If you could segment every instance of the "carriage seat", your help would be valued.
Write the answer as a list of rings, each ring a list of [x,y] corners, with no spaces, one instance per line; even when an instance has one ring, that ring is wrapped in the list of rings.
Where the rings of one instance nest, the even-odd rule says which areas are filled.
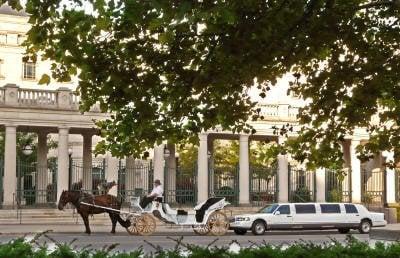
[[[173,209],[169,206],[170,205],[166,203],[162,203],[162,208],[164,212],[164,213],[168,214],[173,215],[183,216],[188,215],[188,212],[184,210],[180,209]]]

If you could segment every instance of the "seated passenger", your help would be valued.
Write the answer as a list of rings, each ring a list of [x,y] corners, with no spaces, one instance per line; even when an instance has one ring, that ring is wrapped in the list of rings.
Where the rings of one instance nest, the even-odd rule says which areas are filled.
[[[140,205],[143,209],[147,208],[145,207],[154,200],[157,199],[162,199],[163,193],[163,187],[162,189],[161,183],[159,179],[156,179],[154,182],[154,187],[151,193],[141,199],[143,200],[140,201]]]

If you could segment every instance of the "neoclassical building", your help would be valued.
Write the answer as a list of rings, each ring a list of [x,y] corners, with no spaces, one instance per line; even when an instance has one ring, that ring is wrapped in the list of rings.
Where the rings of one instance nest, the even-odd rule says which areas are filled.
[[[264,120],[251,123],[257,131],[254,135],[240,134],[219,130],[203,132],[199,135],[200,141],[196,166],[190,171],[185,171],[179,167],[175,147],[170,144],[163,144],[152,149],[148,160],[137,160],[130,158],[120,160],[108,154],[103,157],[93,157],[92,153],[93,147],[99,139],[93,121],[106,118],[109,114],[102,114],[95,105],[90,112],[82,114],[78,111],[79,99],[73,92],[75,86],[74,81],[67,83],[53,83],[47,86],[38,86],[38,81],[43,73],[49,71],[49,63],[41,60],[32,61],[23,59],[24,50],[21,45],[29,28],[27,13],[17,12],[4,5],[0,8],[0,126],[4,133],[5,151],[0,156],[0,203],[5,207],[51,204],[56,202],[62,190],[69,189],[81,189],[99,194],[98,186],[104,181],[116,181],[119,185],[110,191],[128,201],[129,196],[142,194],[150,189],[155,178],[160,179],[164,185],[166,202],[188,205],[205,200],[210,196],[224,196],[235,205],[257,206],[272,202],[303,201],[338,201],[376,203],[380,205],[398,202],[398,177],[396,172],[383,166],[384,159],[391,158],[389,153],[379,154],[372,160],[363,164],[357,159],[355,147],[362,141],[368,141],[368,134],[361,128],[347,138],[343,146],[345,157],[347,173],[344,178],[337,178],[336,172],[321,168],[314,171],[308,171],[285,155],[278,155],[276,166],[254,168],[250,163],[249,143],[253,141],[271,141],[282,144],[286,139],[275,134],[272,128],[289,123],[293,125],[295,130],[288,137],[296,137],[297,123],[296,115],[303,102],[295,97],[286,95],[287,85],[284,78],[278,87],[274,88],[266,99],[259,102]],[[239,141],[239,165],[233,168],[220,168],[213,165],[213,144],[216,139],[235,140]],[[37,133],[37,161],[26,164],[21,161],[17,147],[17,132]],[[49,151],[48,146],[49,136],[58,142],[57,148]]]

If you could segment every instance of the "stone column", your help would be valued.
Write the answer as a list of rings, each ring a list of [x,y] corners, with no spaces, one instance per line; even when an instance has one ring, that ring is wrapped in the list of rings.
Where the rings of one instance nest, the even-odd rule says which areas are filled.
[[[197,198],[198,203],[202,202],[208,199],[209,190],[208,181],[208,157],[207,152],[208,146],[207,142],[208,138],[208,134],[202,133],[199,136],[199,140],[198,159],[197,183]]]
[[[58,201],[60,197],[63,190],[68,190],[69,180],[69,165],[68,142],[68,137],[69,129],[65,127],[60,127],[59,129],[58,154],[58,161],[57,184],[57,201]]]
[[[154,180],[158,179],[160,180],[163,187],[164,187],[164,144],[162,144],[158,146],[155,146],[154,151]]]
[[[37,161],[37,169],[36,200],[37,203],[46,203],[47,201],[47,194],[48,176],[47,155],[48,151],[47,144],[47,132],[39,132],[38,135]]]
[[[239,142],[239,197],[239,204],[242,205],[249,205],[250,203],[250,194],[249,183],[250,177],[249,162],[249,135],[240,135]]]
[[[391,204],[396,203],[396,181],[395,170],[389,167],[386,167],[386,200],[387,204]],[[386,160],[386,162],[392,162],[394,158],[394,153],[392,152],[384,152],[383,155]]]
[[[118,185],[118,178],[119,160],[111,155],[110,153],[107,153],[106,158],[106,162],[107,166],[106,169],[106,173],[105,177],[107,182],[110,182],[115,181]],[[112,195],[117,196],[118,194],[118,186],[115,186],[110,189],[109,194]]]
[[[357,203],[361,203],[361,163],[360,161],[357,157],[356,151],[356,147],[360,144],[360,140],[356,140],[352,139],[350,145],[350,155],[351,175],[351,182],[352,198],[352,202]]]
[[[325,202],[326,191],[325,186],[326,186],[325,183],[325,168],[319,168],[315,170],[316,176],[316,201],[319,202]]]
[[[84,133],[86,134],[82,134],[83,138],[83,164],[82,185],[83,189],[88,191],[95,190],[97,186],[93,186],[92,175],[92,134],[88,133]],[[95,187],[95,189],[92,188]]]
[[[289,192],[288,185],[289,181],[288,168],[288,160],[287,155],[278,154],[278,187],[279,187],[278,192],[278,198],[279,202],[288,202],[289,197],[288,196],[288,190]],[[278,140],[278,144],[282,144],[286,141],[284,137],[279,137]]]
[[[14,200],[14,194],[16,198],[16,186],[17,182],[16,173],[16,125],[5,125],[5,142],[4,165],[3,189],[4,198],[3,203],[3,207],[12,207]]]
[[[164,192],[167,194],[165,195],[168,199],[164,200],[167,202],[176,202],[176,170],[177,170],[176,166],[175,145],[168,142],[167,147],[171,155],[167,158],[166,163],[167,169],[166,173],[167,173],[165,176],[167,180],[164,184]]]

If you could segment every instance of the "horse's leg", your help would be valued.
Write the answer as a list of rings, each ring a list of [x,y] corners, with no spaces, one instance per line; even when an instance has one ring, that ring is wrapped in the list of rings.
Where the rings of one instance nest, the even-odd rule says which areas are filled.
[[[109,216],[112,222],[112,228],[111,233],[115,234],[116,225],[117,221],[116,215],[113,213],[109,212]]]
[[[90,234],[91,234],[91,229],[90,231],[89,223],[88,214],[80,213],[82,218],[83,219],[86,230],[85,233]]]

